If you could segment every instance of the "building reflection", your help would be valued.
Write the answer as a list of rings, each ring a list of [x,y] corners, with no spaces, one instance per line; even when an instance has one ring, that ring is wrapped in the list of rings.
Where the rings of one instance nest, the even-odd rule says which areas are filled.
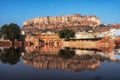
[[[37,47],[31,46],[29,46],[25,48],[26,52],[29,53],[34,52],[42,54],[57,54],[61,48],[62,47],[57,46],[47,45],[42,45]]]
[[[36,47],[32,46],[23,48],[17,48],[13,47],[7,48],[0,48],[0,61],[6,64],[7,63],[11,65],[16,64],[20,61],[20,56],[22,57],[23,61],[26,65],[32,66],[36,68],[45,69],[58,69],[63,70],[78,71],[91,70],[95,70],[99,68],[102,63],[102,62],[106,61],[115,62],[120,62],[120,48],[117,48],[113,50],[106,52],[108,51],[104,51],[95,49],[91,50],[91,49],[86,50],[88,49],[73,48],[75,49],[69,48],[62,48],[57,46],[47,45],[43,45],[41,46]]]
[[[104,52],[100,50],[84,50],[78,49],[62,48],[62,49],[59,47],[54,47],[54,46],[52,47],[48,45],[46,45],[44,46],[39,47],[33,49],[35,50],[30,49],[33,50],[30,53],[30,50],[26,50],[26,53],[23,53],[22,56],[24,63],[30,66],[32,66],[36,68],[47,69],[56,69],[65,70],[76,71],[91,70],[95,70],[99,68],[101,63],[101,62],[106,61],[116,61],[116,57],[114,56],[116,56],[115,51],[112,50],[111,52],[104,51]]]
[[[22,56],[23,59],[25,64],[32,66],[36,68],[49,69],[55,69],[68,70],[75,71],[90,70],[96,70],[100,65],[100,61],[96,59],[94,59],[94,58],[90,56],[85,56],[87,55],[79,57],[77,56],[72,57],[74,58],[64,59],[56,55],[52,55],[38,54],[39,55],[33,54],[24,54],[26,55]]]

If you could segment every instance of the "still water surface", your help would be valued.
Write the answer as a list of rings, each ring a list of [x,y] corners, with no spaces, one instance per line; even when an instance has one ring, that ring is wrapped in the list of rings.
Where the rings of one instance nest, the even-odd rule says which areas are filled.
[[[65,48],[60,50],[54,49],[53,48],[45,50],[41,48],[34,50],[27,48],[1,48],[0,51],[0,80],[120,80],[120,49],[118,48],[110,52],[101,51],[97,50],[89,50],[73,49]]]

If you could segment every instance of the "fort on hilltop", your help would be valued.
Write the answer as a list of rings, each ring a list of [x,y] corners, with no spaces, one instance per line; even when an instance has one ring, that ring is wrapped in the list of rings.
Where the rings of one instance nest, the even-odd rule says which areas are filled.
[[[30,20],[25,21],[23,25],[24,25],[23,28],[23,29],[25,32],[26,33],[36,33],[40,32],[38,33],[44,32],[48,30],[53,31],[57,31],[62,29],[65,28],[73,29],[75,31],[79,30],[79,27],[90,26],[95,27],[99,25],[100,25],[100,19],[93,15],[89,16],[83,16],[79,14],[72,14],[74,15],[68,15],[70,16],[65,15],[63,16],[54,16],[50,17],[52,16],[48,16],[42,17],[34,18]]]

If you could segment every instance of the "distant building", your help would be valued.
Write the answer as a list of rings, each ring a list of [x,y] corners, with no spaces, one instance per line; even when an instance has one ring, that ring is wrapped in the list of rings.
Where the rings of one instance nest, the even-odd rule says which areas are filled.
[[[120,30],[116,30],[115,33],[116,36],[120,36]]]
[[[25,31],[23,30],[21,30],[21,35],[25,35]]]
[[[89,38],[95,38],[95,37],[94,33],[82,32],[77,32],[76,34],[75,32],[75,37],[76,39]]]
[[[49,30],[53,32],[53,31],[57,31],[63,29],[63,28],[67,28],[71,29],[75,31],[79,30],[79,27],[90,26],[95,27],[99,25],[100,25],[100,19],[95,16],[82,16],[79,14],[72,14],[74,15],[66,16],[68,15],[60,16],[55,16],[51,17],[49,16],[36,18],[29,20],[28,20],[23,23],[24,27],[23,25],[23,31],[24,29],[25,33],[34,33],[32,34],[36,33],[40,33],[46,31],[44,30]]]

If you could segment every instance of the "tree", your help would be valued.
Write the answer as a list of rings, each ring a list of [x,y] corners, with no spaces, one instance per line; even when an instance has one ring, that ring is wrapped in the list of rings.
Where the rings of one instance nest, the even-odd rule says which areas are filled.
[[[3,35],[4,39],[8,39],[12,41],[13,44],[15,39],[19,39],[21,32],[21,31],[18,25],[13,23],[12,23],[8,25],[6,24],[1,27],[1,34]]]
[[[64,29],[59,31],[58,32],[58,33],[60,37],[61,38],[65,38],[65,40],[69,40],[71,38],[69,37],[74,37],[75,36],[75,32],[72,30],[68,29]]]
[[[92,27],[89,26],[85,26],[85,32],[87,32],[91,30],[93,30]]]

